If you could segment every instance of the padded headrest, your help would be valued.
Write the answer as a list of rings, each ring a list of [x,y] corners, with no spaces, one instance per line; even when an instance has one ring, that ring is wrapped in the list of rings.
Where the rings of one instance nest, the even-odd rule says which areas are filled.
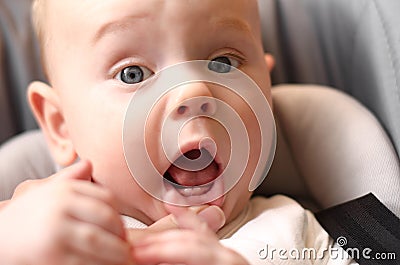
[[[279,129],[277,154],[269,176],[264,182],[259,192],[264,194],[283,193],[300,198],[310,199],[318,204],[319,208],[326,208],[372,192],[391,210],[400,217],[400,165],[397,155],[389,138],[375,117],[364,107],[348,95],[333,89],[316,86],[287,85],[273,88],[274,111]]]

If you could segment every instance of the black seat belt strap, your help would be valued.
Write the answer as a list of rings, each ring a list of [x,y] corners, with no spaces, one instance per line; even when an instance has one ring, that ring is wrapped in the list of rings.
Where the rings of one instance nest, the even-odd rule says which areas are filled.
[[[342,247],[361,265],[393,264],[400,265],[400,219],[387,208],[371,193],[362,197],[316,213],[316,217],[322,226],[337,243]]]

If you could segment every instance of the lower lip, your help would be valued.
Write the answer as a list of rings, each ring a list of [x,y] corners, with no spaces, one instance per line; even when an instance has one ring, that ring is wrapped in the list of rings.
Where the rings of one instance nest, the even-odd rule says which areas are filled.
[[[224,199],[224,187],[222,179],[218,178],[211,183],[205,185],[190,187],[177,187],[167,181],[164,182],[164,200],[168,203],[185,206],[205,205],[206,204],[211,205],[222,206]]]
[[[222,196],[213,201],[209,203],[206,204],[212,206],[217,206],[221,208],[223,205],[225,199],[225,195]]]

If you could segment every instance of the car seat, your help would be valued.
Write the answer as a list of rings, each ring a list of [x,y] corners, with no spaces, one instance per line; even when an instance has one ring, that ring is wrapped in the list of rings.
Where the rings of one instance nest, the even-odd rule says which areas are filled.
[[[317,211],[351,200],[371,192],[389,209],[396,215],[400,217],[400,120],[397,115],[400,111],[400,32],[399,23],[400,1],[355,0],[351,1],[339,0],[259,0],[265,50],[273,54],[276,60],[276,67],[272,74],[274,110],[278,129],[278,143],[274,162],[267,178],[257,190],[256,194],[269,195],[282,193],[295,198],[308,208]],[[26,179],[44,178],[56,172],[57,166],[51,158],[42,134],[38,131],[25,99],[26,87],[31,80],[45,80],[40,67],[37,45],[30,22],[30,0],[9,1],[0,0],[0,123],[0,141],[4,142],[0,149],[0,200],[10,198],[16,185]]]
[[[353,97],[369,110],[378,119],[394,147],[392,161],[388,163],[381,160],[375,169],[363,167],[360,163],[354,171],[349,171],[339,177],[339,171],[346,167],[345,161],[330,168],[325,168],[312,178],[306,181],[308,190],[325,207],[361,194],[364,188],[378,193],[383,201],[382,192],[392,199],[387,204],[399,204],[399,183],[400,175],[398,169],[389,173],[393,167],[398,168],[400,149],[400,120],[397,115],[400,111],[400,33],[399,22],[400,1],[357,0],[353,1],[337,0],[301,0],[297,1],[283,0],[259,0],[263,31],[264,49],[273,53],[277,63],[271,79],[276,83],[308,83],[324,85],[336,88]],[[356,130],[353,126],[361,125],[361,118],[352,120],[337,126],[346,126],[347,133],[353,133],[354,138],[348,141],[362,141],[352,146],[344,142],[337,142],[336,147],[322,140],[319,146],[338,148],[333,155],[351,160],[353,166],[357,165],[355,157],[346,157],[353,152],[358,152],[376,140],[367,128]],[[378,148],[370,146],[371,150],[355,155],[372,167],[373,161],[368,159],[373,155],[376,162],[386,156],[386,151],[378,150],[384,146],[380,143]],[[325,108],[329,108],[338,115],[333,124],[341,119],[347,119],[351,111],[345,111],[339,101],[327,100]],[[296,135],[286,137],[293,155],[296,151],[292,149],[303,150],[312,143],[306,143]],[[308,178],[310,172],[306,173],[301,169],[304,161],[295,163],[302,177]],[[292,124],[307,119],[303,113],[292,120]],[[320,116],[318,108],[323,106],[321,102],[310,117],[316,118]],[[294,126],[288,134],[298,131],[299,126]],[[399,216],[398,206],[390,207]],[[302,94],[306,103],[311,96]],[[309,136],[313,144],[317,144],[315,137]],[[316,156],[322,151],[318,148],[314,150]],[[305,156],[312,159],[310,153],[300,153]],[[337,130],[332,129],[324,132],[331,134]],[[310,164],[315,173],[319,168]],[[308,123],[310,131],[318,122],[313,125]],[[303,107],[309,109],[308,104],[304,103]],[[294,158],[299,160],[300,152]],[[327,199],[333,191],[335,195]],[[357,178],[355,171],[360,173]],[[348,198],[344,193],[351,194]],[[295,140],[300,145],[295,145]],[[382,189],[379,193],[376,189]],[[394,188],[385,189],[390,186]],[[322,133],[323,128],[319,127]]]

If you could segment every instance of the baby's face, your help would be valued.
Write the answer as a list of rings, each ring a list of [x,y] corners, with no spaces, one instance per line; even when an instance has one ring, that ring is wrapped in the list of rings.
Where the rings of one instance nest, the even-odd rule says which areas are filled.
[[[235,66],[253,79],[261,89],[266,99],[270,102],[270,81],[261,43],[256,1],[238,0],[167,0],[120,0],[56,1],[49,1],[45,29],[48,42],[46,57],[50,81],[58,96],[68,135],[72,140],[78,156],[89,160],[93,163],[93,177],[96,182],[109,188],[116,196],[122,213],[135,217],[147,223],[151,223],[167,214],[162,202],[145,192],[132,176],[124,156],[123,133],[125,113],[131,99],[138,89],[141,83],[152,78],[154,74],[167,67],[178,63],[195,60],[215,60]],[[204,172],[186,172],[172,166],[163,151],[161,135],[163,121],[172,115],[178,120],[190,111],[212,112],[213,103],[205,101],[199,105],[186,103],[188,99],[204,96],[222,100],[232,107],[244,122],[250,141],[250,157],[245,171],[237,185],[225,195],[209,203],[221,206],[229,222],[241,211],[251,195],[248,187],[260,153],[260,132],[255,115],[241,97],[229,89],[205,82],[194,82],[173,89],[160,99],[148,115],[144,139],[150,159],[159,173],[172,181],[184,186],[201,185],[216,178],[228,164],[231,147],[228,131],[215,120],[205,117],[199,117],[186,122],[179,135],[179,147],[181,152],[192,158],[198,156],[201,139],[211,139],[216,145],[215,159]],[[174,196],[187,196],[180,190]],[[222,69],[210,69],[217,72]]]

